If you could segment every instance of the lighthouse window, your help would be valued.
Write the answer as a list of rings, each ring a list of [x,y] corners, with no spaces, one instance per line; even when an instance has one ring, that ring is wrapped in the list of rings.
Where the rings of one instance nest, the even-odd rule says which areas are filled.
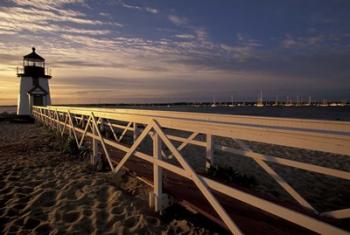
[[[24,66],[29,66],[40,67],[44,67],[44,62],[32,61],[25,60],[24,62]]]

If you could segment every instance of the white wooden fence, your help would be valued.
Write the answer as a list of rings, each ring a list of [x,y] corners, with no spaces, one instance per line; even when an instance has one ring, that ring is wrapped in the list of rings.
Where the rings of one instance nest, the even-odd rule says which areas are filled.
[[[350,156],[350,122],[344,122],[312,120],[212,114],[143,110],[131,109],[112,109],[52,106],[44,107],[34,106],[33,115],[36,119],[63,134],[68,131],[75,138],[77,145],[81,147],[85,138],[90,137],[93,141],[93,156],[97,155],[97,142],[101,145],[105,156],[112,171],[118,172],[130,157],[135,156],[153,164],[153,172],[154,180],[153,184],[156,210],[162,210],[162,168],[191,180],[195,184],[232,233],[237,234],[242,234],[241,230],[225,210],[212,192],[213,190],[303,227],[321,234],[349,234],[348,232],[324,222],[235,188],[230,187],[196,173],[180,152],[187,145],[205,146],[207,163],[212,163],[214,147],[221,150],[247,157],[252,159],[278,183],[297,203],[318,215],[342,219],[350,217],[350,208],[340,210],[324,212],[319,212],[282,177],[266,163],[269,162],[343,179],[350,180],[350,172],[258,153],[250,149],[242,140],[254,141],[345,155]],[[237,148],[222,146],[214,146],[213,136],[232,138],[241,148]],[[153,156],[137,150],[140,145],[149,134],[153,139]],[[181,167],[174,165],[162,160],[164,154],[161,148],[161,144],[165,144],[175,158],[179,162]],[[109,146],[125,152],[124,157],[115,166],[108,151]],[[134,132],[135,140],[131,148],[120,143],[120,142],[128,131]],[[186,138],[165,133],[168,128],[193,133]],[[100,133],[100,125],[108,127],[112,132],[114,140],[106,138]],[[195,139],[199,134],[207,136],[204,141]],[[181,142],[180,146],[175,147],[172,141]],[[116,124],[115,120],[127,123],[127,125]],[[116,129],[123,130],[119,137],[116,133]],[[141,125],[145,128],[136,128]]]

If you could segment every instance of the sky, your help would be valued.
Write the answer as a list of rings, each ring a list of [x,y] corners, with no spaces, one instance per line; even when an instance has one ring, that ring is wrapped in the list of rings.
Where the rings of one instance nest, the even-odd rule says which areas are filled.
[[[36,46],[36,52],[45,58],[53,77],[50,81],[51,96],[54,104],[75,103],[124,103],[171,102],[188,101],[192,102],[230,100],[256,100],[258,95],[262,90],[264,98],[274,100],[277,95],[283,101],[288,96],[292,98],[299,96],[305,99],[311,95],[314,99],[330,99],[350,100],[350,1],[346,0],[219,0],[151,0],[147,1],[133,0],[0,0],[0,105],[16,104],[20,79],[16,77],[16,67],[22,63],[23,56],[30,53],[32,47]]]

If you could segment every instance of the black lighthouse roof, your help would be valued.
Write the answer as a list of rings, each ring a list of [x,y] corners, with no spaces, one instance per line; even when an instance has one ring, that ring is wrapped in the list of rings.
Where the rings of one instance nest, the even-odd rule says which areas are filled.
[[[33,47],[32,50],[33,51],[29,54],[24,56],[24,59],[27,60],[43,61],[44,61],[46,60],[35,52],[35,47]]]

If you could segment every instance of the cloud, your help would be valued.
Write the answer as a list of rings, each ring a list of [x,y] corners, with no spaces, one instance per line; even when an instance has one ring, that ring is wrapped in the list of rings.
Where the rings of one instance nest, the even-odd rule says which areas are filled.
[[[223,50],[234,58],[235,58],[237,62],[242,62],[246,61],[254,56],[254,48],[249,46],[230,46],[223,44],[220,45],[220,46]]]
[[[199,29],[195,29],[195,33],[198,40],[203,42],[207,41],[208,37],[208,35],[207,31],[203,28],[197,28]]]
[[[128,4],[125,2],[121,0],[119,0],[119,3],[125,8],[137,10],[144,11],[154,14],[160,13],[159,12],[159,10],[151,7],[145,6],[147,7],[140,7],[142,6]]]
[[[155,14],[159,13],[159,10],[158,10],[154,8],[149,7],[145,7],[145,10],[148,12]]]
[[[100,12],[99,15],[102,16],[106,17],[111,18],[111,14],[104,12]]]
[[[302,48],[311,47],[324,46],[324,44],[331,45],[336,45],[336,44],[349,39],[349,35],[345,34],[336,35],[332,34],[323,34],[319,35],[303,36],[295,37],[289,34],[287,34],[281,42],[281,46],[284,48]]]
[[[187,18],[174,15],[169,15],[168,18],[172,23],[178,26],[180,26],[186,24],[188,22]]]
[[[123,7],[131,9],[142,10],[142,7],[134,5],[132,5],[128,4],[121,0],[119,0],[119,2]]]
[[[2,7],[0,10],[0,18],[1,16],[0,28],[6,28],[12,31],[19,31],[24,29],[33,31],[38,30],[49,29],[53,22],[59,23],[60,22],[67,22],[79,24],[87,24],[96,25],[103,24],[103,22],[96,20],[87,19],[80,16],[80,13],[76,13],[74,17],[72,11],[60,11],[59,13],[56,11],[45,11],[41,9],[34,8],[10,7]]]
[[[11,30],[4,29],[0,29],[0,35],[12,35],[17,33]]]
[[[42,8],[46,8],[50,6],[53,7],[53,6],[58,7],[68,4],[81,3],[85,2],[83,1],[85,0],[10,0],[20,6],[30,6]]]
[[[196,37],[194,35],[190,34],[179,34],[175,35],[177,38],[186,39],[193,39]]]
[[[80,29],[69,27],[52,27],[53,31],[57,32],[68,33],[79,34],[96,35],[105,35],[111,32],[110,30],[98,30],[92,29],[94,30],[84,29]]]
[[[322,35],[307,37],[293,37],[290,35],[286,35],[286,36],[282,41],[281,43],[282,47],[287,48],[294,48],[301,47],[314,46],[319,44],[326,39],[325,38],[323,35]]]
[[[53,1],[35,0],[31,1],[27,0],[22,1],[16,0],[12,0],[16,5],[12,7],[0,7],[0,30],[3,35],[8,35],[20,33],[24,31],[28,31],[36,33],[67,33],[76,34],[99,35],[103,35],[111,33],[110,29],[103,29],[104,26],[108,26],[123,27],[123,25],[117,22],[101,22],[103,21],[88,18],[85,13],[79,11],[67,9],[64,5],[71,4],[81,4],[85,2],[78,0],[63,0]]]
[[[220,63],[225,64],[229,61],[243,63],[254,56],[254,45],[229,45],[210,42],[208,31],[203,27],[195,27],[188,24],[187,18],[174,15],[167,16],[176,25],[184,25],[187,33],[178,33],[173,38],[154,40],[135,37],[116,37],[109,28],[104,29],[104,25],[109,25],[114,22],[108,22],[91,19],[83,12],[61,8],[66,4],[82,3],[82,1],[63,1],[52,1],[37,8],[29,1],[25,1],[19,6],[14,7],[0,8],[0,15],[4,17],[6,23],[0,22],[0,30],[8,30],[12,32],[26,31],[30,27],[30,31],[38,33],[38,38],[46,38],[41,43],[42,48],[50,48],[48,60],[58,68],[109,68],[126,70],[138,74],[148,74],[156,71],[160,74],[168,74],[180,71],[186,73],[199,67],[205,70],[228,68],[230,66],[221,66]],[[145,8],[120,1],[124,8],[147,11],[147,7]],[[21,55],[25,49],[17,44],[13,44],[12,50]],[[28,45],[37,44],[37,39],[27,40]],[[20,38],[26,34],[19,34]],[[0,53],[7,49],[0,49]],[[45,36],[39,33],[46,32]],[[54,34],[48,36],[48,32]],[[148,9],[152,12],[153,7]]]
[[[281,45],[285,48],[290,48],[294,47],[298,45],[300,45],[298,41],[291,37],[292,36],[287,35],[285,39],[282,40]]]

